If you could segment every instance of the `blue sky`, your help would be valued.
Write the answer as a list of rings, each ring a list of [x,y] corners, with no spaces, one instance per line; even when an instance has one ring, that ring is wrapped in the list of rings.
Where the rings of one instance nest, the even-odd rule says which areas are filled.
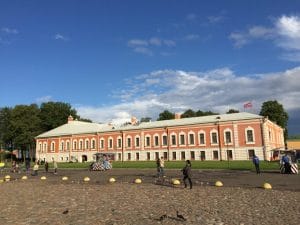
[[[182,112],[188,108],[214,111],[225,113],[228,108],[236,108],[243,112],[243,104],[248,101],[252,101],[253,107],[250,112],[259,113],[262,102],[277,99],[290,114],[289,126],[291,133],[300,133],[300,84],[300,0],[280,1],[195,1],[158,0],[146,1],[114,0],[100,1],[52,0],[46,1],[30,0],[24,1],[0,0],[0,70],[1,84],[0,107],[19,104],[40,103],[48,100],[69,102],[77,109],[80,115],[98,122],[117,121],[126,120],[132,116],[157,118],[159,113],[165,109],[175,112]]]

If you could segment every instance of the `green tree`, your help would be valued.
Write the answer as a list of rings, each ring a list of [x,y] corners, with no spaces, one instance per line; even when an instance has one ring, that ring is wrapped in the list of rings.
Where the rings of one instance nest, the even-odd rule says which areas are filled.
[[[163,112],[159,114],[159,119],[158,117],[157,121],[166,120],[170,120],[175,118],[175,114],[167,110],[163,111]]]
[[[142,117],[140,120],[140,122],[150,122],[151,120],[151,118],[149,117]]]
[[[284,110],[283,105],[277,102],[277,100],[273,100],[275,101],[267,101],[262,104],[262,107],[259,115],[267,117],[278,125],[285,129],[284,134],[285,140],[287,140],[288,134],[287,126],[288,120],[288,113]]]
[[[239,110],[233,109],[229,109],[228,113],[227,111],[226,114],[239,113]]]
[[[13,137],[12,129],[11,120],[12,109],[8,107],[5,107],[0,109],[0,149],[4,149],[2,148],[8,149],[10,144],[12,143]]]
[[[211,111],[203,111],[199,110],[196,112],[196,116],[198,117],[212,115],[218,115],[218,113],[215,113]]]
[[[53,129],[66,123],[67,122],[67,118],[71,115],[74,119],[78,119],[79,121],[80,117],[77,115],[77,111],[74,109],[72,109],[71,105],[67,103],[59,102],[48,102],[46,103],[42,103],[40,107],[40,111],[41,127],[43,131],[47,131]]]
[[[39,107],[35,103],[30,105],[18,105],[13,108],[11,115],[11,131],[13,135],[13,143],[14,147],[22,151],[23,152],[29,150],[30,152],[30,156],[33,157],[35,150],[35,137],[41,133],[41,122],[39,117],[40,111]]]
[[[181,116],[181,118],[185,118],[196,117],[197,116],[196,113],[197,112],[195,112],[191,109],[189,109],[185,111]]]

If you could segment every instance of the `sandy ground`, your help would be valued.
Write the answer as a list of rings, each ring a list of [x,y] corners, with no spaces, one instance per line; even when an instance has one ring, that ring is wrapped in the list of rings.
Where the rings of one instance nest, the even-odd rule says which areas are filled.
[[[173,178],[181,178],[180,170],[166,170],[166,181],[162,184],[156,184],[155,170],[114,169],[106,172],[91,172],[84,170],[59,170],[57,175],[40,171],[38,177],[28,176],[29,179],[24,181],[20,179],[24,174],[10,174],[13,180],[0,184],[0,196],[1,200],[0,217],[0,224],[16,225],[21,224],[49,224],[53,225],[66,224],[70,225],[109,224],[250,224],[299,224],[300,214],[300,180],[299,175],[285,175],[274,172],[263,173],[259,175],[248,171],[211,171],[193,170],[193,180],[194,186],[192,190],[183,188],[183,185],[173,186],[168,182]],[[264,182],[268,182],[273,185],[273,190],[265,190],[261,187]],[[221,180],[225,186],[220,188],[213,186],[216,180]],[[134,178],[142,178],[143,184],[133,184]],[[117,182],[113,184],[108,183],[109,177],[115,177]],[[90,182],[83,182],[85,175],[91,178]],[[68,176],[69,181],[62,181],[62,176]],[[40,180],[40,176],[46,176],[47,180]],[[182,215],[184,219],[177,217],[177,212]]]

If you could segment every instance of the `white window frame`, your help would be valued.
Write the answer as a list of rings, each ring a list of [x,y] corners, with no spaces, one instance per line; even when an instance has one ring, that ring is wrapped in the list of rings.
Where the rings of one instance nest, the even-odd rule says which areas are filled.
[[[199,146],[206,146],[206,135],[205,131],[201,130],[198,132],[198,140]],[[200,134],[203,134],[204,138],[204,142],[202,145],[201,141]]]
[[[145,135],[145,147],[151,147],[151,136],[152,135],[149,134]],[[149,138],[149,145],[147,145],[147,138]]]
[[[191,146],[195,146],[196,139],[195,138],[195,132],[191,131],[189,131],[188,134],[188,145]],[[192,144],[191,142],[190,135],[193,135],[193,139],[194,143]]]
[[[153,136],[153,146],[157,148],[158,146],[159,148],[160,144],[159,134],[155,133]],[[156,136],[158,141],[157,146],[155,142]]]
[[[137,134],[134,138],[134,144],[135,148],[140,148],[141,146],[141,137],[138,135]],[[137,145],[137,140],[136,142],[137,137],[139,139],[139,143],[138,144],[140,145]]]
[[[186,136],[185,132],[181,131],[179,134],[178,138],[179,140],[179,146],[186,146]],[[184,143],[182,143],[181,137],[183,134]]]
[[[219,135],[217,130],[216,129],[212,129],[210,132],[210,142],[212,146],[215,146],[219,144]],[[212,134],[215,133],[216,133],[217,142],[215,143],[213,143],[213,138]]]
[[[255,129],[252,127],[248,126],[245,130],[245,136],[246,144],[255,144]],[[252,131],[253,141],[249,141],[248,138],[247,131],[248,131],[251,130]]]
[[[51,152],[55,152],[55,141],[52,141],[50,146],[50,150]]]
[[[225,145],[232,145],[233,143],[233,133],[231,129],[230,128],[226,128],[223,133],[223,136]],[[227,143],[226,136],[226,132],[230,132],[230,140],[231,138],[230,142]]]
[[[169,139],[170,143],[170,146],[177,146],[178,145],[178,141],[177,138],[178,140],[176,133],[174,132],[173,131],[170,135],[170,141]],[[175,144],[173,144],[172,139],[173,136],[175,136]]]

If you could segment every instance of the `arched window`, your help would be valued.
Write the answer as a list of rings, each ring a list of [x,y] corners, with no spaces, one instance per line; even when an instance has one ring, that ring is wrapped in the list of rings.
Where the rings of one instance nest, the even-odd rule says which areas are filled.
[[[44,142],[43,147],[43,151],[46,152],[47,152],[47,142]]]
[[[96,140],[93,138],[91,142],[91,147],[92,149],[96,149]]]
[[[154,134],[153,139],[153,145],[156,147],[158,147],[160,142],[159,139],[159,135],[158,134]]]
[[[206,135],[205,131],[201,130],[198,132],[198,141],[199,145],[203,145],[202,146],[206,145]]]
[[[51,149],[50,147],[51,151],[55,151],[55,142],[53,140],[51,143]]]
[[[73,149],[76,150],[77,150],[77,140],[74,140],[73,143]]]
[[[108,139],[108,148],[112,149],[113,147],[113,139],[114,138],[110,137]]]
[[[100,145],[99,143],[100,149],[104,149],[105,142],[104,138],[100,138]]]
[[[187,135],[183,132],[180,132],[179,135],[179,145],[186,145],[185,136]]]
[[[66,142],[66,150],[69,151],[70,149],[70,141],[68,139]]]
[[[64,141],[61,141],[60,146],[60,151],[64,151]]]
[[[85,139],[85,149],[89,149],[90,145],[89,147],[89,140],[87,139]]]
[[[82,150],[83,148],[83,140],[81,138],[79,141],[79,149]]]
[[[251,144],[255,143],[255,139],[254,130],[252,127],[248,126],[245,130],[245,134],[246,144]]]
[[[210,136],[211,144],[214,145],[218,144],[218,133],[216,129],[214,129],[210,131]]]
[[[150,147],[151,145],[151,137],[148,133],[145,137],[145,145],[146,147]]]
[[[195,133],[192,131],[191,130],[188,134],[188,144],[193,146],[194,144],[195,146]]]
[[[232,130],[228,128],[224,130],[224,143],[227,144],[232,144]]]

